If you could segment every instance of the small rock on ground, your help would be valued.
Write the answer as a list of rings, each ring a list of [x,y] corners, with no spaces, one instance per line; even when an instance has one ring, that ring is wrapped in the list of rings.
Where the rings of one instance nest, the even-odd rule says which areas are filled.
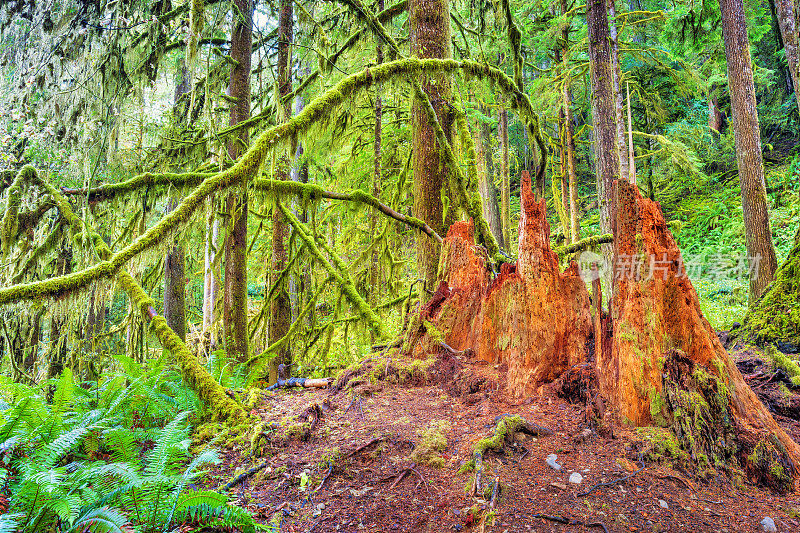
[[[660,507],[666,509],[670,508],[669,507],[668,503],[664,500],[663,499],[659,499],[658,502]]]
[[[561,465],[556,462],[557,458],[556,454],[551,454],[547,456],[546,461],[547,465],[551,467],[553,470],[560,471],[562,467]]]
[[[582,483],[583,479],[583,478],[581,474],[577,472],[573,472],[570,476],[569,478],[569,482],[574,484],[578,484]]]
[[[771,517],[764,517],[760,522],[764,532],[767,533],[777,533],[777,529],[775,523]]]

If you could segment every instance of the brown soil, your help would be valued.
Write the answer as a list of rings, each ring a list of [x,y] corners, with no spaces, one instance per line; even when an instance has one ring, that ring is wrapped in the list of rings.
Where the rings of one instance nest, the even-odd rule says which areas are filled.
[[[760,519],[770,515],[781,532],[800,531],[800,495],[779,496],[741,481],[736,486],[722,473],[709,482],[695,480],[665,464],[649,464],[637,472],[642,435],[628,427],[615,427],[607,439],[597,434],[582,436],[587,427],[584,405],[568,404],[548,388],[522,402],[510,403],[502,390],[453,398],[442,385],[413,387],[380,383],[358,388],[359,393],[295,389],[266,394],[256,413],[275,428],[262,458],[248,457],[246,449],[225,451],[222,464],[210,474],[206,482],[212,487],[226,483],[235,474],[267,460],[268,467],[231,489],[234,499],[251,510],[259,521],[281,520],[281,532],[450,532],[602,531],[601,523],[608,531],[717,532],[761,531]],[[499,453],[487,452],[484,457],[485,480],[499,479],[502,489],[497,497],[493,524],[484,519],[489,503],[466,494],[473,477],[457,470],[470,457],[475,442],[492,434],[498,415],[517,414],[554,432],[539,438],[519,435]],[[409,458],[425,429],[439,420],[445,420],[444,468],[412,464]],[[778,382],[756,386],[774,372],[753,362],[752,353],[741,351],[734,354],[748,383],[761,395]],[[316,403],[323,413],[305,441],[298,437],[284,438],[291,417],[303,415]],[[778,422],[795,440],[800,436],[800,424],[793,418],[777,415]],[[635,472],[629,479],[578,497],[593,486],[629,475]],[[536,515],[567,518],[596,526],[566,525]],[[546,456],[555,452],[563,470],[556,472],[545,464]],[[568,483],[571,472],[580,472],[584,480],[579,486]],[[305,470],[309,480],[301,491],[301,475]],[[332,471],[325,459],[334,457]],[[659,505],[659,499],[667,503],[667,510]],[[397,473],[407,472],[398,482]]]

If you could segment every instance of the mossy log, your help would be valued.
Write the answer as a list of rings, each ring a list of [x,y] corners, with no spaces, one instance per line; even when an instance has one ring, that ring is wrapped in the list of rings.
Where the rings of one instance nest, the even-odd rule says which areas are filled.
[[[605,413],[613,419],[634,426],[662,425],[699,473],[706,468],[719,468],[731,473],[742,472],[751,480],[782,492],[797,488],[800,447],[782,430],[746,383],[700,310],[697,295],[683,267],[682,257],[656,202],[642,198],[635,186],[627,182],[615,182],[614,255],[614,286],[609,315],[591,305],[587,287],[574,262],[561,273],[556,255],[550,248],[544,201],[535,201],[529,178],[524,178],[521,189],[522,210],[519,228],[519,258],[516,265],[504,265],[496,277],[487,266],[488,258],[472,241],[471,222],[453,224],[444,242],[439,271],[440,285],[433,297],[412,316],[404,349],[419,358],[439,351],[442,341],[458,350],[469,350],[476,358],[496,364],[502,384],[512,398],[531,394],[579,364],[596,374],[596,385]],[[594,301],[601,301],[598,285]],[[599,319],[592,322],[592,311]]]
[[[775,280],[767,289],[765,293],[746,314],[742,328],[736,335],[743,340],[757,344],[774,344],[796,350],[800,345],[800,227],[795,236],[794,245],[784,262],[777,271]]]

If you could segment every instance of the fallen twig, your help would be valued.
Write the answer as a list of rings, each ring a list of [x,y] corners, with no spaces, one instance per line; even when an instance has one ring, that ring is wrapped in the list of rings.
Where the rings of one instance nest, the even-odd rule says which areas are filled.
[[[332,473],[334,465],[332,461],[329,464],[329,469],[327,473],[323,478],[320,484],[313,492],[315,493],[319,491],[324,485]]]
[[[217,492],[224,492],[230,490],[234,486],[240,483],[247,478],[258,472],[263,469],[268,465],[269,460],[264,460],[259,464],[240,474],[236,476],[224,485],[217,488]]]
[[[621,478],[607,482],[597,484],[592,487],[588,490],[584,492],[577,494],[576,497],[581,497],[586,496],[590,494],[599,488],[616,485],[621,483],[632,477],[640,472],[646,468],[643,464],[639,469]]]
[[[366,443],[360,446],[347,454],[348,458],[376,443],[384,440],[384,437],[377,437]]]
[[[600,522],[584,522],[580,520],[572,519],[562,516],[540,514],[538,513],[531,516],[534,518],[540,518],[551,521],[560,523],[566,525],[574,525],[583,526],[588,528],[593,527],[597,527],[602,528],[605,533],[608,533],[608,530],[604,524]]]

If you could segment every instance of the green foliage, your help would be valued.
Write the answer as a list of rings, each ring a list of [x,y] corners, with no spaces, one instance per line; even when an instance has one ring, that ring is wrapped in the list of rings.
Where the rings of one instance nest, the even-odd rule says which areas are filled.
[[[242,531],[255,531],[254,521],[244,510],[229,504],[226,496],[214,492],[194,489],[191,485],[207,465],[219,462],[215,450],[208,448],[195,457],[189,456],[190,412],[182,409],[197,401],[180,394],[170,398],[164,391],[177,392],[176,374],[158,367],[152,370],[123,359],[129,373],[111,376],[86,388],[74,385],[71,371],[67,370],[53,383],[52,402],[45,402],[47,386],[41,391],[3,379],[0,385],[0,395],[11,405],[0,415],[1,471],[9,488],[9,513],[0,518],[0,529],[7,531],[46,532],[56,527],[63,531],[127,532],[132,528],[143,533],[160,532],[185,522],[195,527],[232,528]]]

